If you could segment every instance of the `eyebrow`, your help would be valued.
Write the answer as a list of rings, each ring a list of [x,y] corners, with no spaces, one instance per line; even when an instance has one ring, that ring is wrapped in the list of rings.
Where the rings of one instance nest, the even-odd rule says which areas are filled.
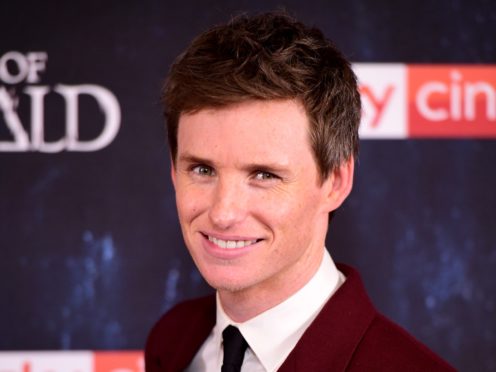
[[[288,164],[274,163],[250,163],[241,166],[241,169],[245,170],[249,172],[260,171],[279,173],[283,172],[286,173],[288,172]],[[214,167],[214,162],[206,158],[204,158],[187,153],[181,154],[178,158],[178,162],[181,162],[189,164],[203,164]]]
[[[191,164],[196,164],[194,163],[209,165],[210,167],[213,163],[210,160],[196,156],[186,153],[179,156],[178,157],[178,162],[181,162]]]

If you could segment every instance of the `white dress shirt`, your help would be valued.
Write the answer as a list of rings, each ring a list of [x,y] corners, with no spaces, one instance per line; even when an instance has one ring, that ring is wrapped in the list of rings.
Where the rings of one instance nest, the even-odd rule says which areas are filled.
[[[261,371],[268,372],[275,371],[281,366],[304,332],[315,318],[327,301],[345,280],[344,276],[336,267],[328,252],[324,248],[324,257],[318,270],[307,284],[283,302],[251,319],[239,324],[230,319],[221,306],[218,293],[216,299],[216,323],[209,336],[196,354],[187,370],[192,372],[207,371],[220,371],[223,359],[222,332],[230,323],[237,327],[247,342],[249,346],[245,354],[241,372],[252,372]]]

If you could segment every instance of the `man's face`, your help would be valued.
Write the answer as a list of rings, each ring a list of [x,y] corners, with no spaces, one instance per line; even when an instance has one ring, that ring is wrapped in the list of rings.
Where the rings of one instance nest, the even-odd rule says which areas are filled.
[[[318,170],[309,143],[308,120],[302,106],[293,100],[251,101],[218,109],[204,109],[192,114],[185,114],[180,117],[178,133],[178,148],[176,164],[172,171],[179,217],[185,242],[199,270],[210,285],[222,291],[249,292],[255,296],[270,293],[291,294],[305,283],[316,270],[322,257],[329,210],[338,206],[329,201],[329,182],[320,183]]]

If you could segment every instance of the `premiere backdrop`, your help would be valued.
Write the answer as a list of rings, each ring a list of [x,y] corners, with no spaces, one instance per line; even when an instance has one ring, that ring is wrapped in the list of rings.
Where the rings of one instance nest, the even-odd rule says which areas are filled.
[[[169,178],[169,160],[159,99],[161,84],[174,57],[183,50],[194,35],[242,11],[255,12],[283,7],[305,22],[320,27],[354,63],[361,84],[364,101],[364,125],[354,191],[332,222],[326,244],[333,257],[358,268],[377,307],[462,371],[496,371],[496,65],[496,7],[492,1],[315,1],[112,1],[77,1],[65,2],[1,2],[0,11],[0,349],[4,351],[136,350],[139,357],[148,331],[160,315],[179,301],[209,292],[184,248],[176,215],[174,195]],[[1,371],[29,371],[26,353],[0,355]]]

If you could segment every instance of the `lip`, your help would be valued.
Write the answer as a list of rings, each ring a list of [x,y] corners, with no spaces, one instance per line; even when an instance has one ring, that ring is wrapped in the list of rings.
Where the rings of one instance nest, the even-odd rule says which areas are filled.
[[[226,260],[230,260],[238,258],[243,256],[258,248],[259,244],[263,239],[252,238],[248,237],[236,236],[226,236],[215,234],[202,233],[200,233],[203,245],[204,248],[208,255],[212,256],[216,258]],[[213,242],[209,240],[209,236],[218,239],[229,241],[256,241],[256,242],[247,246],[234,248],[222,248]]]

